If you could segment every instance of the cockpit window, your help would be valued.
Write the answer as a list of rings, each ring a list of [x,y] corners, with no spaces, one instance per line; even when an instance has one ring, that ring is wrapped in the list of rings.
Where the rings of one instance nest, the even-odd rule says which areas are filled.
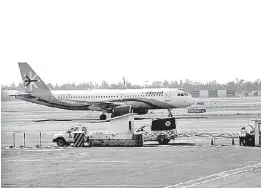
[[[177,96],[188,96],[188,94],[186,93],[178,93]]]

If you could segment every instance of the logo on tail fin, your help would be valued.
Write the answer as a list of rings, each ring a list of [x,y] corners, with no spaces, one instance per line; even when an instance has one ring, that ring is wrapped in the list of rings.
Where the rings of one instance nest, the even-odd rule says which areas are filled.
[[[37,87],[36,82],[38,82],[41,80],[34,79],[37,77],[36,73],[33,77],[32,74],[32,72],[29,72],[29,77],[28,75],[24,75],[25,78],[24,83],[25,87],[28,87],[28,85],[31,92],[33,88],[33,87],[38,88],[38,85]]]

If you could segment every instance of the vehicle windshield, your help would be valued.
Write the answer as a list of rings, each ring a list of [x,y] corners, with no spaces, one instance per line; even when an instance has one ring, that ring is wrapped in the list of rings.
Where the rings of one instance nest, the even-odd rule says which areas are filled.
[[[73,127],[67,132],[72,132],[78,129],[76,128],[78,127]]]
[[[146,126],[141,126],[143,127],[138,128],[136,132],[144,131],[146,128]]]

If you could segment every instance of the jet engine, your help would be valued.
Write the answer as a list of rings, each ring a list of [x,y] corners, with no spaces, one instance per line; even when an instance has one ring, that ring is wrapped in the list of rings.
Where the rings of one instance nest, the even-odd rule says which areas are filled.
[[[133,113],[133,107],[130,105],[126,105],[122,106],[115,107],[112,109],[112,113],[113,115],[111,116],[119,116],[130,113]]]

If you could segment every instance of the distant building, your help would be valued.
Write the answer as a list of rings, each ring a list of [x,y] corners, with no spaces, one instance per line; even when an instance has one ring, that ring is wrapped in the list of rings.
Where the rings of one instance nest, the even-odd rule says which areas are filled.
[[[236,95],[236,94],[235,90],[234,90],[228,89],[230,90],[195,90],[191,92],[191,96],[194,98],[213,98],[217,97],[221,98],[228,97],[235,97]]]

